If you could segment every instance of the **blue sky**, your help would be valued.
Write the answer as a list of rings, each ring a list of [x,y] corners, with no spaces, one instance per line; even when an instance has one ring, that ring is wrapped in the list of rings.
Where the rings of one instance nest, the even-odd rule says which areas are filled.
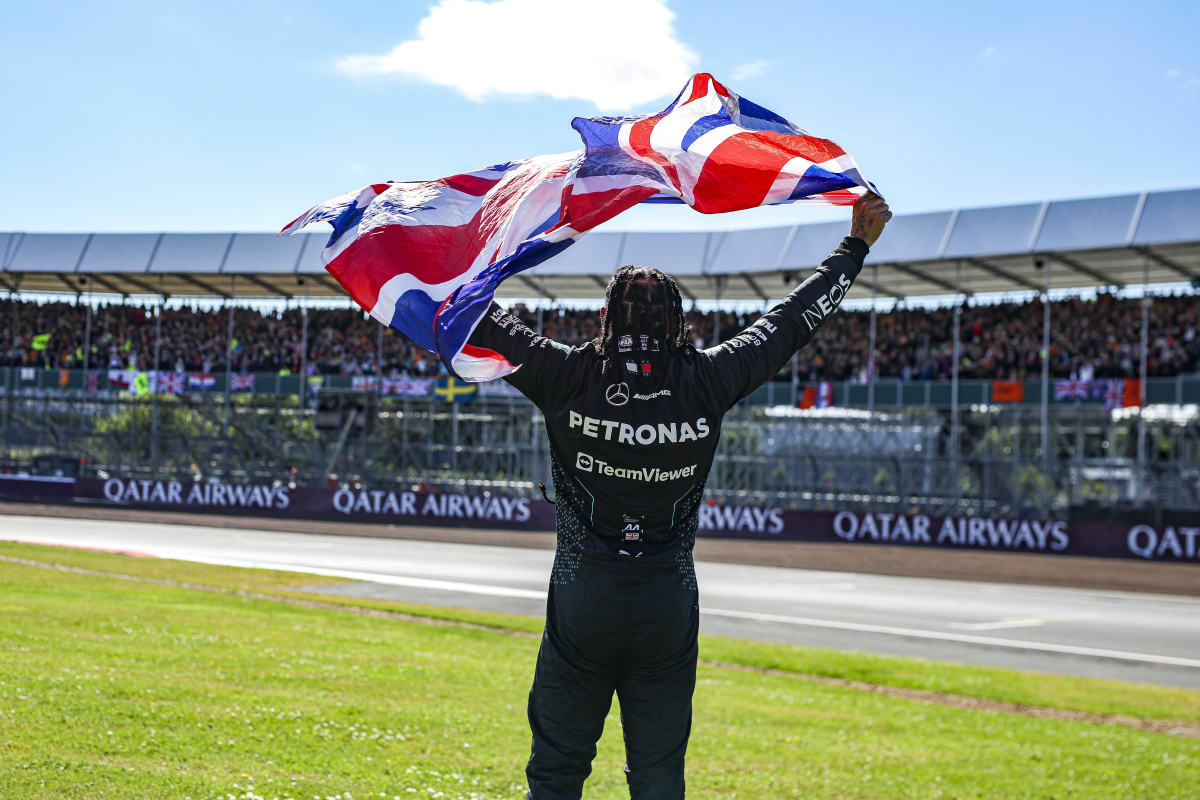
[[[502,10],[469,0],[374,3],[258,2],[42,3],[6,0],[0,30],[0,147],[0,231],[275,231],[313,204],[369,182],[440,177],[519,157],[577,149],[571,118],[610,111],[627,96],[633,113],[659,110],[675,95],[688,69],[709,71],[739,93],[844,146],[900,213],[1200,185],[1200,3],[921,3],[708,2],[635,0],[572,4],[545,0],[506,0]],[[616,229],[732,228],[826,219],[845,211],[786,206],[710,218],[683,208],[637,208],[608,225]],[[470,28],[489,34],[511,23],[521,31],[489,46],[470,39]],[[618,5],[642,3],[648,22],[634,25]],[[456,49],[444,41],[447,24],[475,43]]]

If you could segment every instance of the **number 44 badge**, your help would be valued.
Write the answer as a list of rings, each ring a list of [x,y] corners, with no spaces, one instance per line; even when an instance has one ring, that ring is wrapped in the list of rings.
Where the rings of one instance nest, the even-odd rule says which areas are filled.
[[[623,537],[624,541],[637,541],[641,539],[641,527],[642,517],[632,517],[628,515],[623,515],[624,522]]]

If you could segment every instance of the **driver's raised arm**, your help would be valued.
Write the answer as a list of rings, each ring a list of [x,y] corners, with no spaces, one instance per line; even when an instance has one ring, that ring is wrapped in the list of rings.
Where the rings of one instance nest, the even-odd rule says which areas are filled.
[[[837,308],[861,270],[870,246],[877,240],[891,214],[883,198],[868,193],[855,204],[851,232],[824,262],[780,304],[732,339],[702,353],[709,361],[711,385],[715,386],[724,405],[730,407],[777,374],[796,351],[810,342],[823,323]]]
[[[572,355],[577,362],[580,358],[569,348],[537,334],[514,315],[493,302],[468,340],[468,347],[497,353],[517,369],[504,379],[542,409],[571,386],[562,380],[565,371],[571,368]]]

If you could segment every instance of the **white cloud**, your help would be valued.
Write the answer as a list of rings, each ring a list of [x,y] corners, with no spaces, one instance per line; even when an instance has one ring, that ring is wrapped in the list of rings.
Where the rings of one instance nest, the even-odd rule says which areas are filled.
[[[737,81],[764,76],[768,71],[771,65],[771,61],[761,59],[735,67],[731,73],[731,79]]]
[[[982,50],[978,55],[979,60],[991,66],[996,66],[999,62],[999,58],[996,46],[992,45],[989,45]]]
[[[583,99],[604,110],[623,110],[679,91],[699,59],[676,35],[672,24],[675,15],[666,6],[666,0],[607,0],[602,5],[588,0],[441,0],[418,25],[418,38],[404,41],[386,55],[357,55],[344,58],[337,66],[351,75],[406,75],[456,89],[475,102],[497,95],[542,95],[557,99]]]

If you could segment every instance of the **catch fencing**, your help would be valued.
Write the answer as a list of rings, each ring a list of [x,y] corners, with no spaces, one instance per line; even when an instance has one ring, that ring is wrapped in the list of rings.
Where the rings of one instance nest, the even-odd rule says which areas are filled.
[[[1048,414],[1050,452],[1042,453],[1042,415],[1029,406],[976,403],[953,410],[932,405],[798,410],[788,405],[739,405],[726,416],[706,495],[713,501],[801,510],[1091,520],[1128,516],[1162,523],[1164,515],[1200,515],[1200,420],[1194,407],[1167,405],[1111,412],[1089,404],[1056,404]],[[4,391],[0,426],[0,473],[357,488],[536,497],[538,481],[551,483],[544,422],[539,411],[521,397],[481,395],[469,404],[322,386],[302,403],[297,395],[203,392],[137,397],[126,391],[26,387]]]

